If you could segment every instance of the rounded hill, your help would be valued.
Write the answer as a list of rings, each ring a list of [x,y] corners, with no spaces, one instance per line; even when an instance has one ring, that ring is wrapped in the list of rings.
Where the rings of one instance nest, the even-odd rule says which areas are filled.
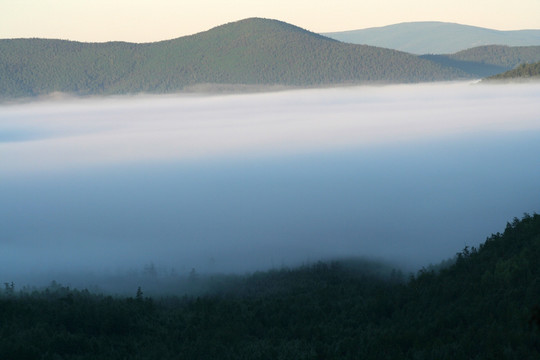
[[[148,92],[159,93],[180,91],[187,87],[199,84],[230,84],[308,86],[320,86],[340,84],[356,84],[369,82],[394,83],[452,80],[469,76],[458,69],[452,68],[399,51],[363,45],[346,44],[277,20],[251,18],[216,27],[204,32],[171,40],[144,44],[118,43],[85,43],[55,40],[31,39],[0,40],[0,96],[5,97],[38,95],[54,92],[64,92],[82,94],[100,94]]]

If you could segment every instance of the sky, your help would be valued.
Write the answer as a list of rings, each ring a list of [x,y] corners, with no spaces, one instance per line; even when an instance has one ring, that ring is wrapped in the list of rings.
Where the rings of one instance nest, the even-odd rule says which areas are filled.
[[[126,41],[139,43],[165,40],[201,32],[222,24],[252,17],[263,17],[285,21],[314,32],[330,32],[360,29],[414,21],[443,21],[503,30],[540,29],[540,0],[517,0],[512,2],[505,0],[456,0],[451,2],[439,0],[337,0],[333,1],[319,0],[275,0],[271,1],[251,0],[231,0],[227,1],[205,0],[193,1],[157,0],[0,0],[0,38],[54,38],[89,42]]]

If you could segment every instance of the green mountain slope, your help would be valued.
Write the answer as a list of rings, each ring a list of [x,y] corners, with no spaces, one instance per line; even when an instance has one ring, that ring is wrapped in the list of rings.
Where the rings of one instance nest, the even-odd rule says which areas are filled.
[[[488,46],[483,46],[465,50],[449,55],[450,58],[463,61],[472,61],[492,65],[510,68],[516,67],[518,64],[540,61],[540,46],[526,46],[514,47],[495,45]]]
[[[393,50],[357,45],[345,44],[276,20],[252,18],[220,26],[205,32],[172,40],[145,44],[115,43],[92,44],[54,40],[32,39],[0,40],[0,96],[25,96],[43,94],[57,91],[81,94],[97,94],[178,91],[189,85],[205,83],[309,86],[348,83],[377,82],[411,82],[445,80],[468,77],[465,73],[412,55]]]
[[[344,42],[384,47],[416,54],[448,54],[478,46],[494,44],[514,46],[540,45],[540,30],[530,30],[502,31],[452,23],[438,22],[409,22],[380,27],[340,32],[326,33],[324,35]]]
[[[437,62],[444,66],[455,68],[476,77],[486,77],[505,72],[518,66],[525,63],[534,63],[540,61],[540,46],[531,46],[513,47],[498,45],[487,45],[473,48],[461,51],[454,54],[444,55],[423,55],[422,58]]]
[[[6,283],[0,294],[0,357],[7,359],[87,359],[91,358],[110,359],[126,358],[149,359],[415,359],[538,359],[540,355],[540,307],[540,215],[534,214],[508,224],[503,234],[492,235],[479,249],[466,248],[457,255],[452,265],[437,272],[425,269],[406,281],[396,272],[385,275],[377,264],[346,262],[319,263],[295,269],[285,269],[250,275],[242,280],[236,279],[216,293],[192,297],[144,298],[139,287],[134,298],[117,298],[64,288],[55,284],[46,290],[16,293],[14,284]]]
[[[138,45],[125,43],[108,43],[104,44],[94,43],[83,43],[59,40],[31,39],[17,39],[15,40],[0,40],[0,96],[28,96],[51,93],[57,91],[85,94],[106,92],[129,77],[135,72],[139,62],[143,61],[143,56]]]
[[[530,64],[523,64],[514,69],[508,71],[501,74],[495,75],[490,77],[484,80],[490,81],[492,80],[513,81],[527,81],[531,80],[538,81],[540,80],[540,62]]]

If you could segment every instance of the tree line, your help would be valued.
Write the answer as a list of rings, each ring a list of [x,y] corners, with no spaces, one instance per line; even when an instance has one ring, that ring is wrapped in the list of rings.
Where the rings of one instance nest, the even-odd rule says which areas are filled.
[[[70,288],[54,283],[46,289],[17,290],[16,284],[6,283],[0,297],[0,358],[9,359],[345,359],[538,359],[540,355],[539,305],[540,301],[540,215],[534,214],[509,222],[504,232],[492,235],[478,248],[466,248],[456,254],[449,265],[422,270],[409,277],[376,264],[354,261],[321,262],[296,268],[254,273],[219,289],[198,295],[146,297],[142,288],[134,289],[133,297],[104,295]]]

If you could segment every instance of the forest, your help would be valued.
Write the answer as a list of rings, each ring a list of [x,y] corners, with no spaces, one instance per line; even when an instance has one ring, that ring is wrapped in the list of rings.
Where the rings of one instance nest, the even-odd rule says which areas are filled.
[[[439,55],[422,55],[421,58],[427,59],[448,67],[467,73],[471,76],[481,78],[493,76],[504,73],[522,65],[526,65],[540,61],[540,46],[517,46],[513,47],[498,45],[485,45],[463,50],[453,54]]]
[[[276,20],[252,18],[219,26],[208,31],[167,41],[140,44],[119,42],[99,43],[86,43],[49,39],[0,39],[0,99],[35,96],[59,92],[81,95],[151,93],[168,93],[181,91],[194,85],[213,84],[306,86],[326,86],[340,84],[389,83],[406,83],[468,79],[476,77],[457,67],[399,51],[372,46],[343,43]],[[490,69],[489,76],[502,71],[498,68]],[[540,60],[540,54],[533,53],[536,62]]]
[[[421,269],[418,273],[408,275],[374,262],[351,260],[323,261],[294,268],[283,268],[241,276],[222,277],[220,284],[201,293],[178,296],[145,296],[145,289],[135,288],[132,296],[111,295],[70,288],[54,282],[42,289],[20,287],[8,281],[0,293],[0,358],[7,359],[407,359],[539,359],[540,352],[540,214],[525,214],[506,225],[504,232],[493,234],[477,248],[466,247],[445,263]],[[204,278],[193,275],[192,282],[208,281]]]
[[[492,76],[486,79],[487,81],[498,80],[503,80],[501,81],[510,80],[540,80],[540,62],[530,64],[523,64],[514,69],[508,71],[503,73]]]
[[[447,55],[427,55],[419,56],[395,50],[372,46],[343,43],[277,20],[251,18],[219,26],[205,32],[170,40],[143,44],[119,42],[89,43],[50,39],[0,39],[0,100],[45,95],[58,92],[81,96],[92,95],[153,93],[172,93],[182,91],[191,91],[195,88],[212,89],[228,86],[272,86],[305,87],[358,84],[407,83],[476,79],[504,72],[521,64],[540,61],[540,46],[482,46]]]

